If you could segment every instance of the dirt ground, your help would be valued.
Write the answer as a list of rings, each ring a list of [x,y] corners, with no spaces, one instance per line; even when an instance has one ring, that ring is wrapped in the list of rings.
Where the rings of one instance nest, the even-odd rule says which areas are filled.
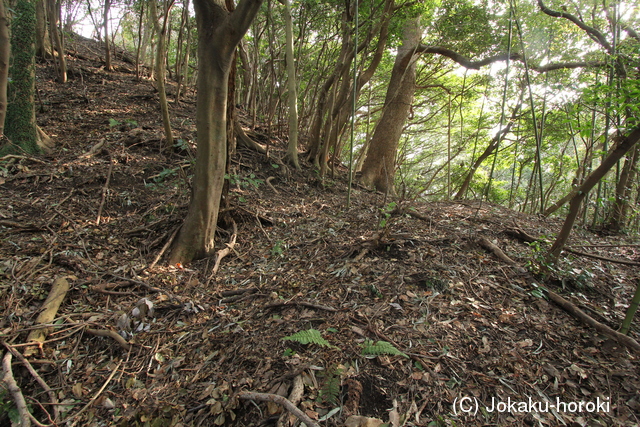
[[[271,137],[269,157],[240,147],[231,162],[229,204],[223,215],[237,224],[237,241],[214,275],[214,257],[185,266],[167,266],[160,254],[185,216],[189,198],[195,134],[195,94],[170,107],[177,147],[162,153],[162,128],[157,95],[150,80],[137,81],[131,65],[117,60],[117,72],[104,71],[96,44],[78,41],[69,45],[81,57],[69,55],[70,81],[65,86],[54,82],[52,63],[38,64],[38,123],[57,142],[53,153],[45,157],[5,158],[0,164],[0,337],[4,346],[26,356],[36,375],[17,357],[13,357],[12,373],[36,419],[44,424],[90,426],[287,425],[291,415],[279,405],[244,399],[241,392],[273,393],[291,398],[297,407],[322,426],[342,426],[351,414],[377,418],[394,426],[640,426],[640,355],[577,320],[545,296],[544,287],[557,292],[600,323],[618,330],[638,283],[638,267],[565,253],[558,269],[545,277],[537,275],[544,246],[529,245],[514,237],[513,230],[520,229],[537,238],[552,237],[562,221],[525,215],[485,202],[392,203],[383,195],[355,186],[348,206],[344,169],[336,168],[335,177],[321,181],[308,165],[299,173],[281,164],[286,143]],[[577,229],[569,245],[590,254],[640,263],[636,236],[608,236]],[[42,346],[27,345],[51,286],[62,279],[70,285]],[[8,425],[15,411],[10,393],[0,388],[0,425]],[[518,263],[510,266],[478,243],[486,238]],[[233,239],[230,228],[220,230],[218,249]],[[248,130],[260,142],[265,142],[264,129]],[[637,320],[628,335],[637,340],[640,336]],[[170,83],[169,100],[174,98],[175,84]]]

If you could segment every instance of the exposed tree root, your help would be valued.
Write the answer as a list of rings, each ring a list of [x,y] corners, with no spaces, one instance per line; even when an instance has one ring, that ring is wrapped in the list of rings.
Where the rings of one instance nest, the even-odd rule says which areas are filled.
[[[274,394],[251,392],[242,392],[237,396],[243,400],[250,400],[268,402],[273,402],[282,406],[295,416],[308,427],[319,427],[319,424],[314,421],[308,416],[294,405],[286,398],[282,396]]]
[[[247,136],[239,122],[235,121],[234,125],[234,129],[239,140],[239,145],[256,151],[263,154],[266,154],[266,149],[249,137]]]

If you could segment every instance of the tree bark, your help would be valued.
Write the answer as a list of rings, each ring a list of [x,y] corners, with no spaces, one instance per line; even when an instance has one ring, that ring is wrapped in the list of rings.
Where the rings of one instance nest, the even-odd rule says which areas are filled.
[[[625,159],[624,165],[616,187],[616,198],[612,208],[612,215],[608,225],[610,231],[619,232],[625,228],[626,218],[629,206],[629,200],[635,176],[637,171],[638,159],[640,156],[640,146],[636,145],[630,156]]]
[[[194,0],[198,33],[198,96],[196,108],[197,152],[192,195],[188,213],[172,249],[169,259],[170,264],[184,263],[213,254],[215,245],[215,234],[224,179],[227,152],[226,117],[228,78],[235,49],[259,10],[262,0],[241,0],[232,14],[227,11],[224,0]]]
[[[399,140],[406,120],[409,114],[415,90],[416,64],[414,59],[416,50],[420,42],[422,32],[420,27],[419,18],[409,20],[405,23],[403,42],[398,51],[387,91],[383,112],[371,141],[368,153],[363,165],[361,179],[365,186],[372,186],[380,191],[394,193],[395,160]]]

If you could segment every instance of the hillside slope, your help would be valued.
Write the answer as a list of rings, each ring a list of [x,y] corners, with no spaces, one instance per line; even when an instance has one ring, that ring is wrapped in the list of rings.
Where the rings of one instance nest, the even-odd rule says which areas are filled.
[[[239,400],[239,392],[252,391],[289,396],[293,389],[299,392],[295,404],[314,420],[333,413],[322,425],[341,425],[353,413],[416,426],[545,425],[640,425],[639,355],[596,333],[544,298],[537,285],[554,289],[598,321],[617,329],[638,282],[637,266],[569,256],[550,279],[534,278],[488,253],[478,242],[486,237],[519,263],[535,272],[537,249],[515,239],[509,229],[519,228],[536,237],[553,235],[560,222],[523,215],[498,206],[480,202],[391,204],[384,196],[356,187],[347,210],[344,170],[321,182],[310,168],[298,173],[282,165],[285,143],[272,138],[269,157],[240,147],[230,165],[230,206],[223,214],[237,225],[237,241],[214,275],[214,258],[185,266],[169,266],[155,261],[186,214],[193,152],[195,96],[170,107],[178,148],[161,154],[162,127],[157,98],[150,81],[137,82],[128,64],[118,63],[118,72],[106,73],[89,45],[80,58],[70,57],[70,82],[63,86],[55,83],[50,65],[39,65],[40,125],[58,144],[50,158],[7,157],[0,165],[0,300],[3,308],[0,330],[4,342],[20,353],[33,352],[27,359],[52,393],[45,393],[17,358],[11,369],[36,418],[46,424],[57,408],[59,425],[273,425],[283,414],[280,406]],[[24,346],[53,283],[62,277],[71,284],[41,348]],[[589,248],[590,253],[639,262],[637,246],[622,247],[624,236],[599,236],[583,231],[574,235],[572,245],[614,245]],[[573,406],[542,410],[545,402],[609,402],[608,411],[572,412]],[[509,401],[539,403],[538,413],[513,406],[489,413],[493,404]],[[9,394],[0,390],[0,424],[6,426],[11,407]],[[456,405],[466,396],[483,408],[475,414],[463,414]],[[220,231],[219,249],[232,240],[232,228]],[[637,321],[630,335],[639,339]],[[257,129],[254,138],[268,138]]]

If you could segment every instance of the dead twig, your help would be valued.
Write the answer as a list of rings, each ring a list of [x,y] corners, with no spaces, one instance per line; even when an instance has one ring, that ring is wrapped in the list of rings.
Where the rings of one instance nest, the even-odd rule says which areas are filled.
[[[182,226],[177,226],[173,231],[170,236],[169,238],[156,257],[152,263],[150,264],[149,269],[153,268],[159,261],[168,248],[170,247],[174,240],[177,234],[181,227]]]
[[[282,406],[295,416],[308,427],[319,427],[319,424],[314,421],[308,416],[294,405],[286,398],[279,395],[266,393],[248,392],[242,392],[237,396],[243,400],[250,400],[276,403]]]
[[[225,248],[220,250],[216,253],[215,262],[211,273],[208,279],[209,283],[217,273],[219,269],[220,265],[222,259],[228,255],[234,248],[236,243],[237,235],[237,226],[234,220],[232,223],[233,233],[230,238],[229,243],[227,243]]]
[[[131,344],[128,343],[124,338],[114,331],[110,330],[102,330],[86,328],[86,332],[95,336],[107,337],[111,338],[117,342],[124,350],[129,351],[131,348]]]
[[[5,342],[1,344],[3,344],[11,354],[19,359],[46,393],[48,394],[50,402],[53,407],[54,416],[53,419],[54,422],[59,419],[59,413],[58,400],[55,393],[48,385],[39,375],[35,370],[29,361],[19,352],[11,346]]]
[[[86,409],[92,405],[95,401],[102,393],[113,378],[123,362],[119,362],[117,366],[111,373],[103,385],[87,404],[79,411],[60,423],[62,425],[66,424],[70,421],[75,418],[75,421],[69,427],[74,427],[78,423],[79,419],[78,418]]]
[[[102,189],[102,193],[101,200],[99,207],[96,221],[96,225],[100,224],[103,208],[105,203],[109,185],[112,174],[113,168],[113,162],[110,157],[110,163],[105,184]]]
[[[293,306],[303,306],[316,309],[328,311],[333,312],[337,312],[338,310],[332,307],[301,301],[290,301],[288,302],[273,302],[266,305],[265,308],[268,309],[280,307]]]
[[[20,427],[31,427],[31,414],[29,413],[25,399],[20,388],[15,381],[11,367],[12,353],[8,351],[3,358],[2,364],[4,373],[3,378],[8,390],[12,397],[18,411],[20,418]]]

